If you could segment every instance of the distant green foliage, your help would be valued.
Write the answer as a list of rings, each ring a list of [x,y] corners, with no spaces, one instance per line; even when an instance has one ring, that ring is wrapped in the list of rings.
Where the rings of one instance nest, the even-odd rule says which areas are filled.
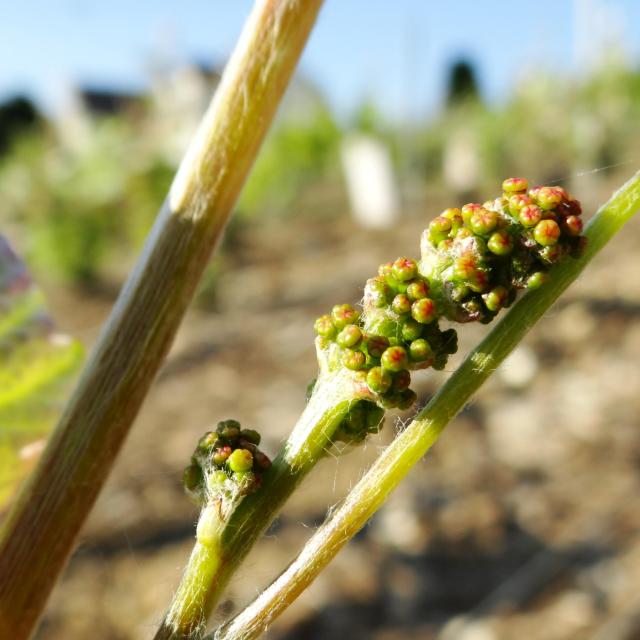
[[[330,179],[336,179],[339,171],[339,151],[340,131],[328,110],[324,108],[320,108],[301,121],[295,120],[281,122],[268,137],[257,159],[256,164],[241,197],[239,206],[240,212],[246,215],[265,212],[280,214],[296,211],[292,208],[298,198],[311,184]]]
[[[68,390],[69,377],[76,371],[82,357],[82,349],[79,343],[65,336],[54,333],[53,324],[46,312],[42,293],[31,283],[24,267],[11,250],[5,240],[0,235],[0,510],[3,506],[35,457],[29,454],[29,447],[47,435],[60,408],[61,400]]]
[[[25,241],[30,262],[40,269],[53,272],[76,283],[92,284],[108,262],[137,248],[146,234],[170,184],[173,168],[163,162],[159,153],[150,153],[126,121],[113,119],[99,122],[88,138],[73,146],[63,145],[52,136],[27,136],[14,146],[13,153],[0,164],[0,186],[9,220],[18,223],[29,231]]]

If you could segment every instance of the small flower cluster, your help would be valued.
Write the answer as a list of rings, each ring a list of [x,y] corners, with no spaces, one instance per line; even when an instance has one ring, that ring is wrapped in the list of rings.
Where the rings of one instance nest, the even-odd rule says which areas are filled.
[[[566,256],[578,257],[584,246],[580,203],[559,186],[540,186],[529,189],[525,178],[510,178],[503,182],[503,194],[495,200],[448,209],[432,221],[422,235],[420,263],[406,256],[380,266],[377,276],[368,280],[365,287],[362,313],[349,304],[335,305],[330,313],[316,320],[317,345],[322,367],[352,372],[356,399],[334,438],[350,442],[360,440],[379,429],[385,408],[407,409],[416,401],[416,395],[410,388],[412,370],[430,367],[442,370],[451,354],[457,351],[457,335],[454,329],[440,330],[439,319],[457,322],[490,322],[502,308],[507,307],[515,300],[518,289],[537,288],[545,282],[549,268]]]
[[[334,434],[332,439],[336,442],[340,441],[349,444],[356,444],[363,441],[368,435],[378,433],[382,427],[385,411],[373,402],[366,400],[360,400],[354,402],[350,407],[345,417]]]
[[[411,380],[410,370],[430,367],[443,368],[449,355],[457,350],[457,337],[454,330],[441,331],[437,322],[438,315],[434,301],[429,296],[429,281],[418,274],[418,263],[414,260],[403,257],[380,266],[378,275],[366,283],[362,314],[348,304],[334,306],[330,315],[324,315],[316,320],[315,329],[320,339],[320,347],[331,354],[331,360],[354,372],[356,381],[364,384],[371,398],[381,407],[407,409],[416,401],[416,394],[409,388]]]
[[[489,322],[503,307],[507,307],[514,301],[518,289],[538,287],[546,281],[549,268],[567,255],[577,257],[583,249],[581,204],[559,186],[539,186],[529,189],[527,181],[522,178],[510,178],[503,182],[503,195],[484,204],[472,203],[459,208],[448,209],[432,221],[423,234],[421,272],[427,275],[435,286],[435,296],[445,317],[458,322],[474,321]]]
[[[188,493],[200,504],[205,504],[210,496],[217,496],[227,491],[244,495],[252,492],[260,486],[262,475],[271,465],[271,461],[258,447],[261,437],[257,431],[250,429],[242,429],[237,420],[226,420],[218,423],[216,430],[207,433],[201,437],[191,459],[191,464],[184,470],[183,483]]]

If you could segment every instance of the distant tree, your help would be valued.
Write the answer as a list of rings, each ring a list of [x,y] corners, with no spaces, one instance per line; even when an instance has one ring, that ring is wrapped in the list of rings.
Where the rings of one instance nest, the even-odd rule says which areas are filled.
[[[460,59],[453,64],[449,71],[447,90],[447,106],[452,106],[466,101],[479,99],[479,92],[475,69],[473,65],[470,61],[464,59]]]
[[[33,127],[41,121],[41,115],[31,101],[23,96],[17,96],[0,104],[0,155],[6,152],[15,138],[25,131]]]

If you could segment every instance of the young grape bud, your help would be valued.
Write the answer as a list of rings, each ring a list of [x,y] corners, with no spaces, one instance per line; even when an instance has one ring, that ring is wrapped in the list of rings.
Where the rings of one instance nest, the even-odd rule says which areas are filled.
[[[508,194],[521,193],[526,192],[528,187],[528,183],[526,179],[522,178],[508,178],[503,181],[502,186],[503,191]]]
[[[423,298],[427,297],[429,292],[429,288],[428,283],[424,280],[417,280],[410,283],[407,287],[406,295],[412,302]]]
[[[366,285],[364,294],[366,302],[370,303],[373,307],[381,308],[387,305],[392,293],[390,288],[383,278],[379,277],[377,278],[373,278],[368,280]]]
[[[407,351],[402,346],[392,346],[385,350],[381,358],[381,363],[384,368],[390,371],[397,372],[407,367],[408,363]]]
[[[361,370],[365,366],[366,358],[365,354],[361,351],[355,351],[350,349],[346,349],[343,355],[342,360],[343,365],[347,368],[351,370],[356,371]]]
[[[393,374],[392,391],[396,392],[400,392],[405,390],[409,388],[411,381],[411,375],[408,370],[402,370]]]
[[[367,335],[364,344],[368,354],[374,358],[380,358],[384,352],[389,346],[389,340],[385,336],[371,335]]]
[[[236,449],[231,454],[227,460],[227,464],[230,470],[234,472],[241,472],[239,473],[250,471],[253,467],[253,456],[251,452],[246,449]]]
[[[563,193],[558,188],[550,187],[542,187],[537,190],[535,199],[542,209],[547,210],[555,209],[563,200]]]
[[[535,227],[539,223],[542,218],[542,210],[536,205],[532,204],[526,206],[521,209],[518,215],[518,218],[521,224],[526,227]]]
[[[335,338],[337,331],[329,315],[324,315],[316,319],[314,326],[316,333],[322,337],[326,338],[331,339]]]
[[[533,235],[536,242],[544,247],[555,245],[558,241],[560,236],[560,228],[555,220],[545,219],[547,220],[542,220],[535,226]]]
[[[412,307],[412,303],[409,297],[405,294],[399,294],[394,297],[392,302],[391,307],[395,313],[401,315],[406,314],[410,312]]]
[[[409,347],[409,351],[411,359],[416,362],[423,362],[430,359],[433,353],[428,341],[422,337],[411,342]]]
[[[336,328],[341,329],[348,325],[357,323],[360,314],[349,304],[343,304],[341,305],[335,305],[332,310],[331,315],[332,321]]]
[[[487,248],[496,255],[503,256],[510,254],[513,249],[513,242],[511,236],[507,231],[501,230],[492,234],[487,243]]]
[[[469,226],[474,233],[482,236],[490,234],[497,227],[498,221],[498,216],[495,211],[493,211],[486,209],[480,209],[471,216],[469,220]]]
[[[339,345],[344,348],[354,348],[359,345],[362,339],[362,331],[357,325],[347,325],[338,335],[336,340]]]
[[[423,329],[423,325],[412,318],[406,318],[402,323],[401,327],[401,331],[402,339],[406,341],[411,341],[416,339],[420,337],[422,333]]]
[[[391,387],[393,380],[391,373],[379,366],[375,366],[368,371],[367,378],[367,385],[373,393],[380,394],[386,393]]]
[[[527,280],[526,285],[528,289],[537,289],[549,280],[549,276],[543,272],[534,272]]]
[[[482,297],[488,310],[494,312],[498,311],[505,306],[508,295],[507,289],[503,286],[497,286],[489,292],[483,295]]]
[[[252,444],[256,446],[260,445],[261,439],[261,435],[256,430],[250,429],[241,429],[241,438],[243,438]]]
[[[436,319],[436,310],[435,303],[429,298],[423,298],[413,303],[411,307],[411,314],[414,320],[422,324],[427,324]]]
[[[417,274],[417,264],[415,260],[409,258],[401,257],[395,260],[392,267],[392,274],[395,279],[401,282],[412,280]]]
[[[414,391],[410,389],[406,389],[398,394],[397,407],[402,410],[406,410],[412,407],[417,400],[417,395]]]
[[[230,442],[234,442],[240,435],[240,423],[235,420],[226,420],[218,423],[216,429],[217,434],[222,438]]]

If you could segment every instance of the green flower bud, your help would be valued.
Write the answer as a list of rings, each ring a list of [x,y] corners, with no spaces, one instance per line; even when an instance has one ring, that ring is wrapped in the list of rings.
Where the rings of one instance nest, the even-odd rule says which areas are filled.
[[[555,245],[543,247],[539,252],[540,258],[545,262],[549,264],[554,264],[558,262],[563,255],[563,249],[561,245],[555,243]]]
[[[558,242],[560,235],[560,228],[555,220],[546,219],[539,222],[534,229],[533,235],[537,243],[545,247],[554,245]]]
[[[398,257],[393,264],[392,269],[393,277],[397,280],[402,282],[412,280],[417,274],[417,264],[415,260],[404,257]]]
[[[391,276],[392,276],[392,270],[393,264],[392,262],[388,262],[380,265],[378,269],[378,275],[384,278]]]
[[[204,481],[204,476],[201,467],[196,464],[191,464],[185,468],[183,475],[183,485],[188,492],[195,492],[202,489]]]
[[[456,259],[453,265],[453,277],[457,280],[466,281],[472,279],[478,268],[478,259],[474,256],[470,254],[466,254]]]
[[[422,337],[411,342],[409,346],[409,351],[411,359],[416,362],[423,362],[429,360],[433,354],[431,347],[428,341]]]
[[[526,285],[528,289],[537,289],[549,280],[548,274],[541,272],[534,272],[527,280]]]
[[[240,423],[235,420],[226,420],[218,423],[216,430],[219,436],[230,442],[235,441],[240,435]]]
[[[525,207],[529,205],[534,204],[532,199],[528,196],[524,194],[518,194],[510,196],[508,200],[508,209],[512,216],[517,217],[520,211]]]
[[[225,483],[228,478],[227,473],[222,470],[217,470],[210,474],[208,482],[208,488],[210,491],[214,491],[218,488]]]
[[[537,190],[535,198],[540,207],[545,210],[551,210],[558,206],[563,201],[563,193],[559,188],[551,187],[542,187]]]
[[[402,346],[392,346],[385,350],[381,357],[381,364],[386,370],[397,372],[407,367],[408,363],[407,351]]]
[[[509,233],[503,229],[492,234],[487,243],[487,246],[490,251],[496,255],[502,256],[510,254],[513,249],[513,242]]]
[[[357,371],[361,369],[365,366],[366,358],[365,354],[361,351],[355,351],[350,349],[346,349],[343,355],[342,360],[343,365],[350,370]]]
[[[202,451],[206,451],[215,447],[218,441],[218,433],[214,432],[207,432],[199,439],[197,447]]]
[[[398,407],[401,401],[401,397],[399,393],[389,392],[389,393],[382,395],[379,401],[384,409],[393,409]]]
[[[365,347],[369,355],[375,358],[380,358],[384,352],[389,346],[389,340],[385,336],[373,335],[367,335],[365,339]]]
[[[532,204],[526,206],[521,209],[519,213],[518,218],[521,224],[526,227],[535,227],[539,223],[542,218],[542,210],[536,205]]]
[[[256,467],[260,470],[264,471],[268,470],[271,466],[271,461],[268,456],[261,451],[257,451],[254,455],[254,459]]]
[[[564,219],[563,228],[569,236],[576,237],[581,235],[583,228],[583,224],[581,218],[572,214]]]
[[[238,471],[234,472],[234,479],[236,483],[241,488],[242,493],[249,493],[260,485],[260,481],[257,481],[255,474],[251,470],[247,471]]]
[[[405,294],[399,294],[394,297],[391,306],[394,312],[400,315],[405,314],[410,312],[412,303],[408,296]]]
[[[473,237],[473,233],[470,229],[466,227],[461,227],[456,234],[455,239],[459,242],[467,238]],[[449,244],[448,249],[451,249],[453,244],[451,240],[448,240]],[[439,248],[440,251],[440,247]]]
[[[232,452],[227,461],[227,464],[230,470],[236,473],[241,473],[249,471],[253,468],[253,456],[251,452],[246,449],[237,449]]]
[[[402,410],[406,410],[412,407],[417,400],[417,395],[412,389],[407,389],[399,393],[399,397],[397,407]]]
[[[467,281],[467,285],[471,291],[479,293],[484,291],[488,288],[489,284],[489,276],[486,271],[481,269],[476,269]]]
[[[459,302],[469,295],[470,291],[469,287],[463,284],[457,284],[451,288],[451,299],[457,302]]]
[[[411,383],[411,375],[408,370],[402,370],[393,374],[393,378],[392,389],[395,392],[400,392],[408,389]]]
[[[344,304],[340,305],[335,305],[332,310],[331,315],[332,321],[336,328],[341,329],[348,325],[356,323],[359,318],[359,314],[350,304]]]
[[[416,280],[408,285],[406,294],[411,301],[415,301],[427,297],[429,292],[429,288],[428,283],[424,280]]]
[[[459,217],[461,221],[461,210],[458,208],[446,208],[439,216],[445,218],[453,222]]]
[[[441,216],[450,220],[452,225],[449,235],[454,235],[463,224],[463,221],[460,209],[456,208],[449,208],[444,210],[441,214]]]
[[[369,388],[373,393],[382,394],[386,393],[391,387],[393,380],[391,373],[379,366],[376,366],[369,370],[367,377],[367,384]]]
[[[261,436],[256,430],[250,429],[241,429],[241,437],[256,446],[260,444],[261,440]]]
[[[338,335],[336,340],[339,345],[344,348],[353,348],[360,344],[363,336],[360,328],[355,325],[347,325]]]
[[[335,327],[329,315],[324,315],[316,319],[314,326],[314,328],[317,334],[325,338],[331,339],[335,338],[337,332]]]
[[[427,324],[436,319],[436,309],[434,301],[429,298],[423,298],[413,303],[411,307],[411,314],[414,320],[422,324]]]
[[[498,220],[498,216],[496,212],[483,208],[472,214],[469,220],[469,226],[474,233],[480,235],[488,235],[497,228]]]
[[[219,467],[223,465],[227,460],[230,456],[233,450],[228,444],[215,450],[212,457],[212,461],[214,465]]]
[[[419,338],[422,334],[423,329],[423,325],[412,318],[406,318],[402,323],[401,327],[401,331],[402,339],[406,341],[411,341]]]
[[[470,219],[473,214],[477,211],[483,208],[481,204],[475,203],[470,203],[464,205],[461,210],[461,215],[465,224],[469,224]]]
[[[489,292],[483,295],[482,297],[488,310],[494,312],[498,311],[505,306],[508,296],[508,290],[503,286],[497,286]]]
[[[434,246],[437,246],[439,242],[447,238],[448,235],[452,228],[452,222],[450,219],[443,216],[438,216],[430,222],[428,229],[429,233],[429,239]]]
[[[526,179],[522,178],[509,178],[504,180],[502,184],[502,188],[505,193],[511,194],[518,193],[522,193],[526,192],[528,187],[528,183]]]
[[[374,307],[381,308],[387,305],[392,293],[390,288],[382,277],[369,279],[365,287],[365,300],[371,303]]]

